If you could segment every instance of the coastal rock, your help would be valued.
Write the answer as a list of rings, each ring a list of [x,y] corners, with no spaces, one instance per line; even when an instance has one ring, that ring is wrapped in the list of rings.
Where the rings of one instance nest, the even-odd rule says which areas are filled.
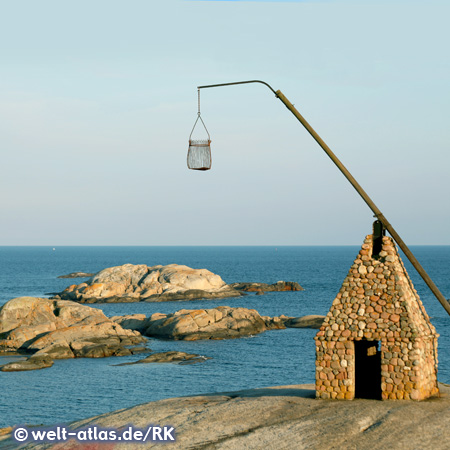
[[[334,402],[315,399],[314,384],[253,389],[231,392],[219,392],[195,396],[173,398],[155,401],[79,420],[70,424],[71,430],[84,430],[95,427],[124,430],[131,424],[136,428],[146,429],[150,423],[161,426],[170,424],[176,431],[176,441],[162,445],[157,442],[140,443],[114,442],[114,450],[125,450],[147,448],[165,448],[169,450],[200,449],[255,449],[316,450],[320,449],[397,450],[425,449],[445,450],[449,448],[447,431],[450,420],[450,387],[440,384],[439,388],[443,395],[428,402],[377,401],[360,399],[349,402]],[[56,442],[43,443],[27,442],[20,445],[21,449],[87,449],[86,443],[71,441],[66,443]],[[16,449],[19,445],[12,437],[13,428],[4,430],[0,446],[1,450]],[[93,444],[88,448],[103,448],[108,448],[108,444]]]
[[[106,318],[104,322],[93,324],[83,325],[85,324],[79,324],[49,332],[42,336],[38,336],[33,342],[27,345],[27,349],[33,351],[44,350],[52,346],[66,344],[70,346],[72,351],[76,351],[79,344],[83,346],[90,345],[94,342],[98,342],[101,345],[131,345],[143,342],[144,340],[138,332],[124,329],[119,325],[112,321]]]
[[[141,346],[135,347],[137,340],[121,339],[109,336],[107,337],[97,337],[91,336],[72,341],[70,344],[57,343],[46,346],[36,352],[35,355],[46,355],[54,359],[83,358],[99,358],[115,356],[126,356],[151,350]],[[27,350],[35,350],[34,346],[30,346]]]
[[[144,314],[110,317],[113,321],[119,324],[125,329],[136,330],[147,336],[156,338],[193,340],[202,339],[225,339],[246,336],[268,330],[291,328],[320,328],[325,317],[320,315],[311,315],[300,317],[291,317],[284,315],[273,317],[260,315],[257,311],[244,308],[233,308],[225,306],[221,306],[213,309],[197,310],[180,310],[172,314],[154,313],[148,320]]]
[[[284,315],[283,315],[273,317],[267,316],[261,316],[263,319],[268,329],[285,329],[286,327],[285,323],[289,320],[294,318]]]
[[[191,364],[195,363],[204,362],[211,358],[203,356],[196,354],[189,354],[184,352],[174,351],[164,352],[156,353],[152,354],[141,360],[135,362],[119,364],[117,365],[119,366],[152,363],[168,363]]]
[[[61,343],[57,344],[51,344],[44,349],[36,351],[36,355],[46,355],[52,358],[53,360],[58,359],[66,359],[75,358],[75,354],[71,347],[68,343]]]
[[[80,272],[75,272],[64,275],[63,275],[56,277],[60,279],[77,278],[88,278],[93,276],[96,275],[92,273]]]
[[[270,329],[280,329],[285,328],[282,319],[276,318],[262,317],[256,310],[243,308],[233,308],[225,306],[220,306],[213,309],[191,310],[184,309],[172,314],[165,314],[155,313],[146,321],[143,333],[145,336],[169,339],[182,340],[217,339],[230,339],[257,334]]]
[[[121,326],[126,329],[139,331],[140,333],[145,328],[145,324],[147,319],[145,314],[134,314],[132,315],[118,316],[114,316],[110,318],[113,321]]]
[[[12,433],[12,432],[14,428],[12,427],[3,427],[5,428],[0,428],[0,441],[2,440],[4,436],[7,436]]]
[[[125,265],[108,268],[101,271],[85,282],[78,285],[72,285],[54,297],[83,303],[148,301],[150,302],[199,299],[204,298],[210,299],[241,296],[240,292],[227,285],[220,276],[205,269],[195,269],[182,265],[172,264],[165,266],[160,265],[154,266],[126,264]]]
[[[222,289],[217,291],[207,291],[199,289],[190,289],[185,291],[179,292],[169,292],[161,294],[152,295],[144,300],[150,302],[177,301],[192,300],[213,299],[217,299],[233,297],[237,297],[243,295],[238,291],[227,286]]]
[[[88,341],[75,342],[72,346],[75,357],[94,358],[100,358],[114,356],[127,356],[133,354],[132,349],[124,347],[121,343],[113,343],[108,339],[92,339]],[[45,348],[43,351],[45,352]]]
[[[106,317],[102,311],[73,302],[30,297],[22,297],[8,301],[0,310],[0,350],[13,352],[19,350],[34,354],[28,361],[25,367],[32,367],[37,360],[32,358],[38,358],[64,359],[78,357],[98,357],[127,355],[133,353],[133,349],[126,348],[147,341],[139,332],[123,328],[117,323]]]
[[[53,361],[50,356],[44,355],[37,355],[26,359],[9,363],[1,367],[0,370],[4,372],[11,372],[26,371],[37,370],[47,368],[53,366]]]
[[[304,290],[299,283],[295,282],[278,281],[278,282],[271,284],[252,282],[254,283],[233,283],[229,285],[231,287],[235,289],[240,291],[251,292],[258,292],[256,293],[265,292],[270,292],[293,291],[300,291]]]
[[[320,329],[326,316],[320,315],[309,315],[295,318],[290,318],[284,322],[284,325],[289,328],[309,328]]]

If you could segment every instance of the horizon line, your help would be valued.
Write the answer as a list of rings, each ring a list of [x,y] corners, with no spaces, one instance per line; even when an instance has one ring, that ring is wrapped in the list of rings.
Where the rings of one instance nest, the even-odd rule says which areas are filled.
[[[37,244],[0,244],[0,248],[5,247],[46,247],[50,248],[67,247],[271,247],[275,248],[290,247],[332,247],[359,246],[362,244],[283,244],[279,245],[275,244],[211,244],[207,245],[203,244],[199,245],[193,244],[158,244],[160,245],[144,244],[141,245],[137,244],[65,244],[59,245]],[[412,246],[450,246],[450,244],[408,244]]]

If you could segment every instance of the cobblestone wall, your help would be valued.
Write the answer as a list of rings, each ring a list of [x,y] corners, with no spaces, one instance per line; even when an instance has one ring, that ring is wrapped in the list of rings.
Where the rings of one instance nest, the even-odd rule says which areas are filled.
[[[381,399],[406,399],[421,400],[437,394],[437,334],[408,275],[392,238],[383,236],[381,250],[377,255],[373,255],[373,245],[372,236],[368,235],[327,315],[321,328],[315,337],[316,347],[316,397],[324,399],[353,399],[355,395],[355,340],[379,341],[381,354]]]

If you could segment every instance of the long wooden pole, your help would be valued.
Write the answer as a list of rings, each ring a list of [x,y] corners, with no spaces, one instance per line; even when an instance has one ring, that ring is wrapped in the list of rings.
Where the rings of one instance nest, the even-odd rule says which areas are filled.
[[[385,228],[391,235],[406,256],[450,316],[450,304],[443,295],[405,243],[379,209],[347,169],[317,133],[305,119],[284,95],[280,90],[276,90],[276,95],[294,115],[300,122],[343,174],[356,190],[375,215],[382,223]]]
[[[280,90],[275,91],[271,86],[264,82],[259,80],[252,80],[250,81],[229,83],[223,84],[203,86],[199,86],[198,89],[205,88],[234,85],[238,84],[255,83],[261,83],[269,87],[282,102],[286,106],[305,128],[338,168],[351,184],[387,230],[401,249],[446,311],[450,316],[450,304],[440,291],[408,247],[379,209],[360,185],[347,169],[317,133]]]

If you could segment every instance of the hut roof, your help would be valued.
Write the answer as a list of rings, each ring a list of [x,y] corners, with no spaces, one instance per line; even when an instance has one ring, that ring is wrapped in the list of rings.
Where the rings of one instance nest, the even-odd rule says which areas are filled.
[[[326,317],[320,331],[316,334],[316,339],[337,340],[341,337],[349,339],[380,339],[389,338],[399,331],[402,338],[433,337],[438,336],[434,327],[431,323],[423,305],[403,264],[392,238],[383,236],[378,254],[374,254],[373,236],[369,235],[365,240]]]

